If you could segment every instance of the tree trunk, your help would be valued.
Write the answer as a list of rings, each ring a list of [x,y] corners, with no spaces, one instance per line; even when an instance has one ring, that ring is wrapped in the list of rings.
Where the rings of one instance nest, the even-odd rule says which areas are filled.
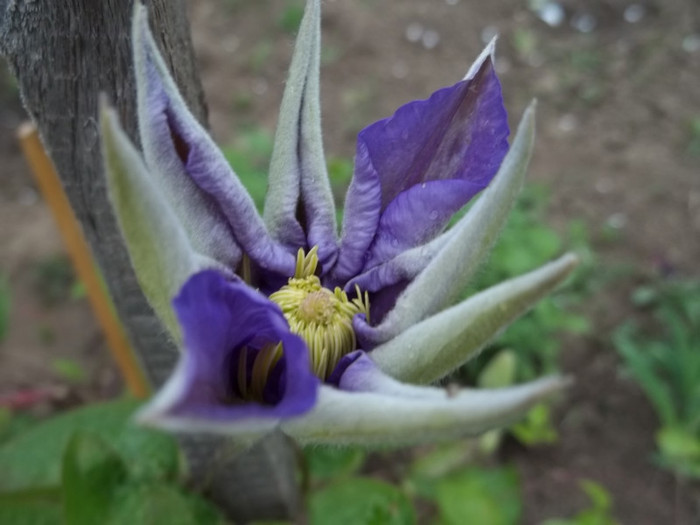
[[[177,351],[145,299],[136,280],[107,197],[100,150],[97,111],[99,94],[104,93],[119,112],[122,123],[132,140],[139,145],[136,117],[135,85],[130,46],[130,28],[131,2],[123,0],[0,0],[0,51],[7,59],[17,79],[25,107],[39,129],[44,145],[55,165],[71,203],[103,272],[118,312],[152,384],[157,388],[166,380],[177,359]],[[217,480],[209,489],[219,503],[225,503],[236,519],[287,517],[298,510],[299,500],[293,477],[294,455],[286,441],[273,435],[254,448],[245,459],[234,462],[230,469],[220,469],[218,477],[226,476],[234,480],[228,483]],[[195,65],[184,0],[149,0],[148,5],[153,31],[172,73],[192,111],[202,122],[206,122],[206,108]],[[194,478],[201,478],[208,470],[222,447],[221,439],[203,438],[182,440]],[[257,493],[231,495],[228,491],[236,486],[239,491],[249,487]]]

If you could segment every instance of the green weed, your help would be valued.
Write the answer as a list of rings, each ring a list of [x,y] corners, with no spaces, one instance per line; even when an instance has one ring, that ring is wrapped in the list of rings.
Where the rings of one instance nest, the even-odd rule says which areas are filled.
[[[682,474],[696,478],[700,477],[700,280],[674,280],[636,289],[631,299],[638,307],[651,312],[653,322],[642,326],[630,321],[617,328],[613,338],[616,347],[623,358],[627,368],[645,393],[657,413],[661,426],[656,436],[662,465]]]

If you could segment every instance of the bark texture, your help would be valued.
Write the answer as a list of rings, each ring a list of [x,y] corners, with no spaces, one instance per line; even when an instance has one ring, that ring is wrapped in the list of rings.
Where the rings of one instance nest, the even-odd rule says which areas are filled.
[[[5,56],[17,79],[25,107],[39,129],[44,144],[62,180],[65,190],[103,272],[117,309],[152,384],[157,387],[167,378],[177,359],[177,351],[145,299],[136,280],[107,197],[100,150],[97,111],[99,94],[104,93],[119,112],[122,123],[132,140],[139,145],[136,118],[135,86],[130,47],[130,28],[131,2],[124,0],[0,0],[0,53]],[[297,512],[300,503],[293,477],[294,456],[285,440],[272,436],[226,469],[219,469],[209,490],[219,503],[225,503],[234,520],[286,517]],[[148,5],[153,33],[189,106],[202,122],[206,122],[206,108],[195,65],[184,0],[149,0]],[[193,477],[201,477],[219,457],[218,451],[228,448],[221,440],[203,437],[182,439]],[[258,492],[231,494],[229,486]]]

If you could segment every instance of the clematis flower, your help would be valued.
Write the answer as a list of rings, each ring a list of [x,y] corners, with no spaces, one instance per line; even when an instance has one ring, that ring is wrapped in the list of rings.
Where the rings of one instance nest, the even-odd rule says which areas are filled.
[[[454,304],[491,248],[521,187],[534,140],[534,104],[527,109],[509,148],[507,118],[493,62],[494,42],[488,45],[460,82],[399,108],[394,115],[369,126],[358,135],[354,174],[345,201],[342,235],[338,236],[335,209],[323,154],[319,98],[320,40],[320,1],[308,0],[281,107],[263,216],[259,215],[252,200],[208,134],[188,110],[150,34],[144,7],[135,6],[132,34],[137,85],[139,125],[143,155],[128,141],[113,110],[101,108],[102,142],[110,195],[138,278],[149,301],[183,351],[172,377],[137,416],[142,422],[173,430],[257,435],[275,427],[306,443],[408,443],[483,432],[511,421],[537,401],[561,388],[567,381],[557,376],[499,390],[452,390],[431,386],[471,358],[497,333],[562,281],[576,263],[572,254]],[[481,192],[478,201],[449,229],[454,214]]]

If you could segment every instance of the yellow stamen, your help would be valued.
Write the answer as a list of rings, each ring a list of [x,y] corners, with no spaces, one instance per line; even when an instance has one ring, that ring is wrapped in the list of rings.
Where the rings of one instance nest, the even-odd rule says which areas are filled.
[[[240,395],[245,401],[252,401],[263,402],[264,390],[270,373],[283,354],[283,347],[281,342],[277,344],[270,343],[263,346],[257,353],[254,361],[249,384],[248,382],[247,361],[248,348],[242,348],[239,355],[238,370],[238,387]]]
[[[291,331],[303,338],[309,348],[313,372],[322,379],[326,379],[342,357],[356,349],[356,340],[352,320],[355,314],[364,313],[369,320],[369,297],[367,292],[363,295],[356,286],[357,297],[351,300],[343,290],[337,287],[332,291],[321,286],[320,280],[315,274],[318,264],[317,247],[313,247],[307,255],[302,248],[298,251],[296,268],[294,277],[289,279],[288,284],[270,296],[271,300],[279,305],[289,324]]]

